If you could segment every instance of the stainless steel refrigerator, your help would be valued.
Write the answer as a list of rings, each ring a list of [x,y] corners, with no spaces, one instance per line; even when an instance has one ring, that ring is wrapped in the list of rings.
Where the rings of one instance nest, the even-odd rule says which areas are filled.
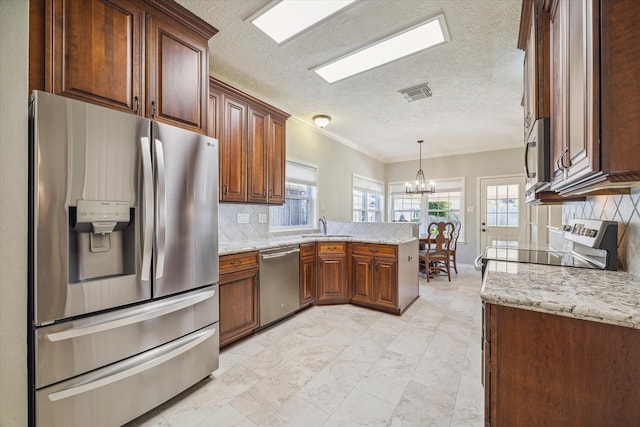
[[[30,424],[40,426],[117,426],[135,418],[208,376],[218,367],[219,342],[218,323],[218,144],[215,139],[132,115],[42,92],[35,92],[30,101],[29,290],[30,340],[29,344]]]

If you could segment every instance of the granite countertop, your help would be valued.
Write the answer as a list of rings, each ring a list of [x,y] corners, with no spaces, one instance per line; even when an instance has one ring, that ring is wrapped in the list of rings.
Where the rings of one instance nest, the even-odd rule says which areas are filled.
[[[303,236],[297,235],[264,239],[236,241],[230,242],[219,242],[219,255],[223,255],[260,250],[320,241],[340,241],[398,245],[413,241],[419,240],[414,237],[391,237],[369,236],[346,236],[344,235],[324,236],[320,234],[312,234]]]
[[[481,290],[481,297],[484,302],[611,324],[640,329],[640,278],[625,272],[519,263],[496,261],[489,261]]]

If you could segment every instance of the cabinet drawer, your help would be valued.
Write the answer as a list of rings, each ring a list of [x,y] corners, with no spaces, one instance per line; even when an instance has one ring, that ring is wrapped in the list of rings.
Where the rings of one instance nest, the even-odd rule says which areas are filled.
[[[321,243],[318,243],[318,252],[322,253],[333,252],[344,252],[345,250],[345,242],[325,242]]]
[[[393,257],[397,256],[397,247],[392,245],[375,244],[355,243],[352,246],[352,252],[355,253],[372,255],[385,256],[389,256]]]
[[[311,256],[315,256],[316,252],[316,244],[314,243],[308,243],[306,244],[301,244],[300,247],[300,257]]]
[[[249,253],[244,253],[229,255],[220,256],[219,261],[219,268],[220,274],[235,271],[258,267],[258,252],[247,252]]]

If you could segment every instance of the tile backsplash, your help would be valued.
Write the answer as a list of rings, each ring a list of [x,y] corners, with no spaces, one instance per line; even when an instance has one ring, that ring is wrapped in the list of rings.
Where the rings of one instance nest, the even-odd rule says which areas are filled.
[[[628,195],[602,196],[589,196],[585,202],[573,202],[564,204],[562,210],[563,224],[572,218],[580,218],[618,221],[618,269],[640,276],[640,188],[636,188]]]
[[[242,240],[253,240],[270,238],[275,236],[269,230],[269,207],[262,205],[238,204],[229,204],[225,203],[219,205],[219,221],[218,225],[220,242],[234,242]],[[418,237],[417,225],[412,223],[363,223],[332,221],[327,221],[327,230],[329,234],[342,234],[354,236],[373,235],[380,237]],[[299,230],[288,232],[278,232],[277,236],[291,235],[304,233]],[[248,223],[238,223],[238,214],[246,215]],[[267,223],[260,223],[261,214],[266,218]],[[305,231],[306,233],[319,232],[318,226],[316,229]]]

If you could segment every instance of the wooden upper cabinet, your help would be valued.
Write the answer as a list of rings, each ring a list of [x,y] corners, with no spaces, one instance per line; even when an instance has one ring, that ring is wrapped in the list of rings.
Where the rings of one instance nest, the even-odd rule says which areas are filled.
[[[30,0],[30,90],[41,90],[144,116],[202,133],[208,132],[208,40],[218,31],[171,0]]]
[[[141,84],[143,77],[141,71],[141,43],[144,12],[138,4],[125,0],[112,0],[108,2],[100,0],[50,0],[45,7],[45,11],[49,10],[53,17],[52,21],[45,19],[45,33],[52,39],[52,43],[45,43],[45,87],[39,89],[129,112],[139,113],[142,93]]]
[[[271,114],[269,124],[270,136],[269,140],[268,157],[267,163],[268,167],[268,202],[274,204],[285,204],[285,198],[286,157],[286,128],[285,119]]]
[[[524,121],[524,138],[526,139],[535,121],[540,118],[549,117],[550,113],[549,68],[550,43],[549,36],[549,21],[548,12],[544,11],[542,0],[524,0],[522,6],[518,48],[525,52],[523,74],[524,78],[523,93]]]
[[[552,7],[551,13],[552,39],[554,66],[551,92],[558,93],[551,107],[553,119],[551,123],[552,147],[551,152],[558,157],[552,158],[554,173],[552,179],[552,189],[560,189],[599,170],[599,117],[598,28],[595,24],[598,19],[599,0],[584,0],[574,1],[558,0]]]
[[[160,14],[147,14],[147,80],[148,84],[146,104],[147,115],[160,121],[199,131],[206,131],[208,94],[208,49],[207,40],[180,29],[171,19]]]
[[[209,118],[209,134],[219,139],[221,148],[220,157],[220,202],[243,202],[267,204],[283,204],[285,200],[286,129],[287,114],[220,81],[210,78],[209,87],[209,105],[211,110]]]
[[[247,168],[248,185],[247,192],[247,201],[252,202],[260,202],[265,203],[268,201],[267,186],[267,168],[269,137],[269,116],[266,112],[249,107],[248,116],[248,125],[249,131],[248,135]]]
[[[247,148],[246,134],[247,108],[246,104],[227,95],[226,94],[223,98],[222,116],[223,118],[222,136],[220,138],[220,188],[221,201],[237,201],[241,202],[246,200],[246,162],[245,155]]]
[[[617,194],[629,191],[629,187],[640,185],[640,97],[636,76],[640,75],[640,54],[637,41],[640,37],[640,3],[633,0],[546,0],[545,5],[549,10],[551,21],[551,74],[552,78],[551,135],[553,175],[551,188],[564,196],[580,194]]]

